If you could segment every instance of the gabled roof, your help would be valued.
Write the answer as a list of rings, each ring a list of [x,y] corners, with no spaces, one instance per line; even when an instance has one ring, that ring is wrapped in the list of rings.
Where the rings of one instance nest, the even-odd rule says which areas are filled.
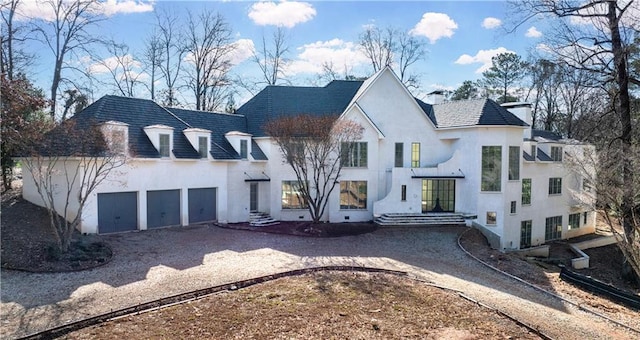
[[[483,98],[481,99],[475,99],[454,101],[433,105],[428,104],[416,98],[416,100],[425,113],[438,128],[442,128],[463,127],[481,125],[490,126],[529,126],[527,124],[509,111],[491,99]]]
[[[198,158],[198,154],[183,134],[182,131],[190,126],[167,110],[150,100],[107,95],[96,101],[72,118],[81,124],[87,122],[100,123],[110,121],[118,121],[129,125],[129,148],[134,157],[159,158],[160,155],[143,130],[144,127],[152,125],[164,125],[174,128],[173,135],[173,154],[178,158]]]
[[[247,132],[256,137],[264,137],[263,125],[268,121],[280,117],[302,114],[321,115],[341,115],[362,84],[362,81],[353,81],[335,80],[323,87],[272,86],[268,86],[239,108],[236,112],[245,116],[247,120]]]
[[[211,142],[210,153],[214,159],[240,159],[240,155],[237,152],[231,145],[225,137],[225,134],[231,131],[246,131],[246,122],[244,116],[237,114],[215,113],[210,112],[189,110],[176,108],[166,108],[171,112],[189,124],[194,127],[203,128],[211,131]]]

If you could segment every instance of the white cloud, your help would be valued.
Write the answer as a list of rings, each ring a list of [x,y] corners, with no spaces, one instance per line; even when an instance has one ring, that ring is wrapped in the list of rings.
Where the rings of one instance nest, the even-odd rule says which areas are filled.
[[[105,15],[110,16],[117,14],[140,13],[153,11],[155,1],[147,1],[121,0],[107,0],[102,2],[100,6],[101,7],[100,12]]]
[[[139,61],[135,60],[133,56],[128,54],[120,58],[113,56],[94,63],[87,67],[87,71],[91,74],[95,75],[108,73],[122,68],[122,65],[126,65],[128,69],[139,68],[141,67],[141,63]]]
[[[471,64],[475,64],[477,63],[482,64],[481,67],[476,70],[475,73],[481,73],[489,69],[492,65],[492,57],[498,54],[503,53],[516,53],[503,47],[500,47],[496,49],[486,50],[480,50],[473,56],[466,54],[461,55],[454,63],[464,65]]]
[[[538,38],[542,36],[543,35],[540,31],[539,32],[535,26],[532,26],[526,31],[525,36],[531,38]]]
[[[494,29],[498,27],[502,24],[502,21],[499,19],[492,17],[488,17],[484,19],[482,23],[482,27],[486,29]]]
[[[89,12],[109,16],[117,14],[140,13],[153,11],[156,0],[143,1],[145,0],[106,0],[106,1],[95,3],[89,8]],[[16,20],[23,21],[34,19],[40,19],[46,21],[53,21],[56,17],[52,4],[43,0],[20,1],[16,10]],[[63,2],[63,8],[68,8],[72,2],[69,0]]]
[[[290,28],[295,26],[296,24],[303,23],[310,20],[316,15],[316,11],[311,4],[305,2],[287,1],[282,0],[278,3],[269,1],[267,2],[259,2],[252,5],[248,15],[255,24],[263,26],[270,25]]]
[[[361,52],[357,44],[339,39],[334,39],[327,41],[320,41],[304,45],[297,49],[301,51],[297,59],[287,65],[285,73],[289,76],[304,73],[318,74],[323,72],[322,66],[326,63],[331,64],[338,70],[349,69],[368,63],[369,59]]]
[[[418,36],[424,36],[428,38],[431,44],[433,44],[441,38],[445,37],[449,38],[453,36],[454,32],[459,26],[446,14],[429,12],[424,14],[421,20],[416,24],[414,28],[410,30],[410,34]]]
[[[231,54],[229,59],[230,59],[231,64],[236,65],[252,57],[255,49],[254,42],[250,39],[240,39],[234,42],[235,48]]]

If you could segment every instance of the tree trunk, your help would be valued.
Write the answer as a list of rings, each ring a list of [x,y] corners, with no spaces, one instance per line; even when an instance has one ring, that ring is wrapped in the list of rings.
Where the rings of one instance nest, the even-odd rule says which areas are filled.
[[[619,88],[617,108],[621,124],[621,134],[619,138],[621,143],[622,160],[621,161],[623,186],[621,208],[621,218],[627,243],[631,245],[635,244],[636,235],[633,223],[634,179],[634,175],[632,167],[632,133],[631,108],[629,90],[629,80],[626,65],[626,61],[619,26],[619,19],[617,16],[617,5],[615,1],[610,1],[608,4],[608,11],[607,15],[611,36],[611,41],[615,67],[615,79]]]

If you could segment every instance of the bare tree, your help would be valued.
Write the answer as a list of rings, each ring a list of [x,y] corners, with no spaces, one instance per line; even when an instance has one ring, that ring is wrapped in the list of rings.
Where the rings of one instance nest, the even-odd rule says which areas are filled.
[[[609,123],[619,126],[614,135],[608,137],[600,154],[612,157],[606,168],[599,167],[599,177],[605,171],[614,170],[619,181],[612,182],[619,194],[609,197],[604,210],[607,220],[617,220],[623,228],[624,234],[620,246],[630,267],[640,276],[640,227],[636,217],[640,209],[637,193],[637,180],[634,171],[634,166],[637,162],[633,151],[638,141],[634,139],[634,130],[631,117],[631,98],[629,88],[630,83],[640,84],[640,80],[631,77],[628,67],[631,40],[639,18],[633,17],[639,8],[638,1],[591,0],[580,2],[557,0],[542,1],[526,0],[512,3],[515,15],[524,16],[517,26],[534,17],[550,18],[554,26],[547,43],[549,53],[553,54],[560,63],[592,73],[603,85],[611,89],[611,110],[616,120]],[[616,218],[608,213],[614,211]]]
[[[73,112],[73,114],[76,114],[83,110],[89,103],[89,99],[87,95],[80,90],[76,89],[68,89],[63,92],[63,97],[62,97],[64,101],[63,112],[61,117],[61,121],[66,120],[70,112]]]
[[[141,78],[143,74],[141,70],[142,64],[136,60],[133,54],[129,52],[129,47],[125,44],[111,40],[104,43],[109,57],[97,60],[97,64],[110,75],[111,80],[108,84],[113,85],[118,93],[123,96],[130,97],[135,97],[136,92],[136,88],[142,84]]]
[[[254,50],[253,59],[260,69],[266,85],[276,85],[283,77],[286,66],[289,62],[285,55],[289,52],[289,48],[286,43],[286,35],[283,27],[279,27],[272,33],[271,46],[268,46],[265,36],[262,37],[262,45],[260,50]]]
[[[415,38],[407,32],[389,27],[383,29],[369,24],[360,35],[359,43],[362,50],[370,61],[374,73],[387,66],[394,68],[399,76],[401,81],[409,88],[415,88],[419,87],[419,80],[417,74],[409,72],[410,67],[424,58],[425,54],[424,43]]]
[[[27,40],[28,30],[27,26],[14,21],[17,10],[21,0],[4,0],[0,5],[0,14],[2,18],[2,27],[0,35],[0,73],[6,74],[9,80],[13,80],[15,74],[25,72],[34,59],[34,55],[28,53],[19,46]]]
[[[305,204],[314,223],[318,223],[323,216],[331,194],[337,184],[343,165],[340,152],[348,154],[353,142],[362,138],[363,127],[356,122],[332,116],[303,115],[284,117],[269,121],[265,126],[265,131],[274,141],[278,146],[286,163],[290,165],[298,180],[298,199]]]
[[[158,78],[158,73],[160,65],[163,63],[163,45],[161,37],[155,30],[147,39],[145,43],[143,58],[147,67],[150,76],[148,89],[149,89],[151,100],[155,101],[155,83]]]
[[[61,83],[70,79],[65,76],[65,70],[79,70],[67,62],[69,58],[80,59],[77,53],[83,51],[90,55],[88,50],[91,45],[99,40],[88,32],[89,28],[105,18],[96,10],[100,3],[96,0],[48,0],[42,5],[48,7],[54,12],[54,18],[50,21],[40,20],[36,23],[34,29],[53,54],[55,60],[54,65],[50,91],[51,108],[50,115],[55,120],[58,94]]]
[[[95,125],[85,126],[78,126],[75,120],[68,120],[63,122],[43,138],[30,145],[25,156],[22,160],[23,167],[29,174],[33,184],[40,197],[42,203],[49,213],[51,228],[55,236],[55,244],[62,253],[68,251],[73,233],[82,221],[82,213],[87,200],[99,185],[106,180],[113,171],[125,164],[125,155],[111,150],[99,128]]]
[[[391,28],[382,29],[376,26],[370,25],[365,28],[365,31],[360,34],[360,45],[364,53],[370,60],[374,73],[387,66],[393,65],[394,53],[396,46],[395,41],[396,35],[395,31]]]
[[[161,61],[158,65],[165,86],[164,90],[162,104],[171,107],[178,105],[177,96],[177,81],[182,71],[182,64],[186,51],[184,45],[184,35],[179,28],[180,26],[177,16],[161,11],[157,16],[157,27],[160,43],[160,57]]]
[[[231,42],[231,29],[222,16],[211,12],[202,12],[196,18],[189,12],[186,40],[186,56],[189,66],[186,70],[187,85],[192,91],[195,98],[197,110],[208,110],[213,111],[223,107],[227,94],[224,90],[230,83],[228,76],[228,72],[231,65],[229,58],[231,53],[235,47]]]

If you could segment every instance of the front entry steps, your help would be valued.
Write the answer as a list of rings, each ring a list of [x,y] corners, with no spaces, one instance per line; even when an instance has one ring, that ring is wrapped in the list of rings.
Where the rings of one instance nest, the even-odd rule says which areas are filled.
[[[460,213],[386,213],[375,219],[375,223],[381,226],[427,226],[450,225],[465,225],[465,215]]]
[[[254,211],[255,212],[250,212],[249,221],[250,226],[259,227],[263,227],[275,225],[280,224],[280,222],[274,219],[268,214],[267,213]]]

